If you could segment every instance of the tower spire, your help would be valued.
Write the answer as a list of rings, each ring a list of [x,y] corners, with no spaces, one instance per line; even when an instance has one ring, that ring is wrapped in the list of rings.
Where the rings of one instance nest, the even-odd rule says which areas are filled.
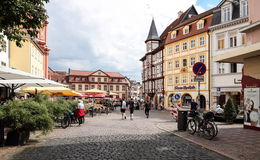
[[[145,42],[149,41],[154,40],[160,41],[160,37],[159,39],[157,31],[155,24],[154,19],[153,17],[149,32],[148,36]]]

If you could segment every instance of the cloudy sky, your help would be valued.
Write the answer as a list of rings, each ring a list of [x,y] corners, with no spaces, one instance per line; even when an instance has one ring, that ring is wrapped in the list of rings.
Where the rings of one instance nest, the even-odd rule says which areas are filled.
[[[48,38],[48,44],[51,50],[49,60],[49,66],[55,70],[63,70],[67,72],[68,68],[82,70],[96,70],[100,69],[109,72],[119,72],[126,76],[139,81],[141,80],[141,63],[139,60],[145,53],[145,41],[147,37],[152,18],[154,17],[157,29],[159,35],[177,16],[177,12],[186,10],[193,4],[200,13],[217,5],[221,0],[51,0],[46,6],[49,15]]]

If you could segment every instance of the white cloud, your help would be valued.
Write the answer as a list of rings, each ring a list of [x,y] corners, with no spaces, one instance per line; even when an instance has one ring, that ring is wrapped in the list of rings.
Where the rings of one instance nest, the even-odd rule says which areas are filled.
[[[57,69],[64,68],[83,69],[87,70],[94,69],[102,69],[106,71],[114,71],[126,73],[134,78],[141,79],[141,64],[139,60],[145,53],[145,44],[144,42],[147,37],[152,17],[154,17],[159,35],[177,16],[177,12],[181,10],[184,11],[189,8],[192,4],[196,4],[196,0],[138,0],[65,0],[52,0],[47,6],[50,18],[49,31],[48,35],[53,34],[49,39],[49,45],[52,50],[50,57],[56,59],[60,57],[64,60],[60,61],[51,61],[52,65],[58,67]],[[60,27],[56,22],[62,16],[64,23],[59,25],[65,25]],[[90,47],[86,48],[75,45],[77,43],[90,45]],[[198,12],[204,11],[202,7],[196,6]],[[73,52],[73,60],[66,60],[66,57],[71,57]],[[64,37],[62,37],[56,32],[63,32]],[[77,36],[81,41],[82,42],[77,42]],[[78,58],[76,53],[81,53],[82,52]],[[66,38],[66,34],[72,35]],[[84,56],[83,52],[89,52]],[[66,25],[74,25],[70,27]],[[89,59],[90,57],[96,59]]]

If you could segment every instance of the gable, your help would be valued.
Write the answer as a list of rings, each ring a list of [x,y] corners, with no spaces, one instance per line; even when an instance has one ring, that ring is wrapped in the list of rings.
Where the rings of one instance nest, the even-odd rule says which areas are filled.
[[[98,70],[94,72],[90,75],[97,76],[108,76],[106,73],[100,70]]]

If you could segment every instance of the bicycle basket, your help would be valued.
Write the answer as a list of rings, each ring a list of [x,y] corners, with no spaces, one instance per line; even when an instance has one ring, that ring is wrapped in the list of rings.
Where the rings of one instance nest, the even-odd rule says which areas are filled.
[[[214,117],[214,113],[212,112],[207,112],[203,114],[203,118],[207,120],[213,119]]]

